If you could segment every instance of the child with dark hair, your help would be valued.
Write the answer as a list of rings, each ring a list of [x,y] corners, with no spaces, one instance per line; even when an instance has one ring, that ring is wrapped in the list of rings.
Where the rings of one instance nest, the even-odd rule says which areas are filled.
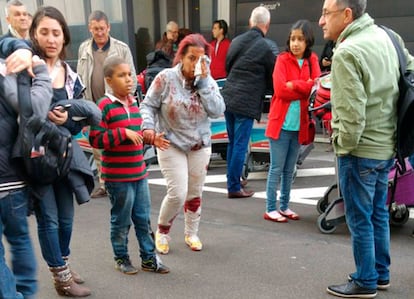
[[[150,212],[151,206],[150,193],[147,180],[147,175],[143,152],[142,120],[137,101],[131,94],[133,83],[130,66],[122,57],[112,56],[106,59],[104,65],[104,75],[106,82],[111,88],[111,93],[106,93],[97,103],[102,112],[102,119],[99,125],[91,127],[89,139],[92,146],[96,148],[102,149],[102,177],[105,182],[111,204],[110,234],[114,255],[116,269],[125,274],[135,274],[139,271],[131,264],[128,252],[128,234],[132,222],[134,226],[137,239],[140,247],[141,265],[141,270],[165,274],[169,272],[169,268],[164,265],[155,253],[155,247],[150,224]],[[163,138],[163,134],[156,134],[152,143],[162,150],[167,149],[169,145],[169,141]]]
[[[269,139],[271,164],[268,175],[266,193],[267,191],[266,209],[264,219],[276,222],[287,222],[287,218],[294,220],[299,220],[299,215],[289,208],[290,192],[294,170],[298,155],[300,144],[307,139],[307,126],[309,118],[308,109],[308,98],[315,79],[320,76],[320,69],[317,56],[311,49],[314,43],[314,37],[310,22],[306,20],[299,20],[292,27],[287,42],[287,50],[278,56],[273,74],[274,94],[271,103],[266,135]],[[280,192],[280,206],[278,211],[276,207],[276,195],[279,181],[281,185]]]

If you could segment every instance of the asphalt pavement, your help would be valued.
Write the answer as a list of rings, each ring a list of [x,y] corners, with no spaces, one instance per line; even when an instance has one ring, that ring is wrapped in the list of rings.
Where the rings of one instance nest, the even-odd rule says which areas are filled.
[[[91,298],[109,299],[144,298],[298,298],[334,298],[326,293],[326,287],[330,284],[346,283],[347,275],[354,270],[349,233],[345,224],[339,225],[333,234],[323,234],[317,229],[316,220],[319,215],[314,205],[329,185],[335,182],[333,152],[326,152],[328,144],[318,144],[300,168],[292,190],[293,197],[290,207],[301,216],[301,220],[284,223],[275,223],[264,220],[266,171],[253,172],[249,174],[248,188],[257,191],[255,197],[244,199],[227,199],[225,178],[225,162],[217,158],[211,163],[203,197],[203,209],[199,235],[204,245],[202,252],[192,252],[184,242],[182,213],[177,217],[171,231],[170,253],[162,257],[164,263],[171,268],[171,273],[162,275],[140,271],[135,275],[125,275],[115,270],[109,235],[109,212],[110,206],[108,198],[93,199],[87,204],[77,206],[71,246],[71,266],[86,279],[86,284],[92,291]],[[410,218],[406,224],[391,230],[391,287],[386,291],[379,291],[377,298],[403,299],[414,298],[414,240],[411,236],[414,220]],[[35,220],[33,216],[29,218],[39,266],[39,299],[49,299],[60,298],[54,290],[51,276],[41,256],[36,233]],[[165,194],[165,186],[158,168],[155,164],[151,169],[149,177],[152,200],[152,225],[154,230],[162,198]],[[133,264],[139,267],[140,261],[137,242],[132,228],[130,235],[129,253]]]

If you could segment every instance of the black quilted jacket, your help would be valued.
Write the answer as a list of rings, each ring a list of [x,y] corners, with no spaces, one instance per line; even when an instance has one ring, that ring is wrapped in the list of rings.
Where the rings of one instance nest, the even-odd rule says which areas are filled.
[[[275,62],[275,56],[265,39],[263,33],[259,28],[253,27],[248,31],[238,36],[232,40],[226,59],[226,70],[228,74],[226,82],[222,90],[222,94],[225,101],[227,111],[260,120],[265,93],[266,89],[272,90],[272,74]]]

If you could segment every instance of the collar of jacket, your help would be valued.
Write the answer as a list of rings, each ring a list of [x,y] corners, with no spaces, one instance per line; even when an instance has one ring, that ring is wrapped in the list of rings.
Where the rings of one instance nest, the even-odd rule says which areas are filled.
[[[107,42],[101,49],[103,51],[105,51],[109,49],[110,45],[110,41],[111,41],[110,37],[108,37],[108,41]],[[99,49],[95,41],[95,40],[92,39],[92,47],[94,51],[100,50]]]
[[[262,36],[263,38],[265,36],[262,30],[259,28],[255,26],[251,28],[252,31],[256,31],[260,33]]]
[[[339,36],[338,39],[339,42],[337,42],[336,47],[348,37],[356,32],[360,31],[365,28],[374,24],[374,20],[370,17],[368,13],[364,13],[361,17],[355,20],[346,27]]]

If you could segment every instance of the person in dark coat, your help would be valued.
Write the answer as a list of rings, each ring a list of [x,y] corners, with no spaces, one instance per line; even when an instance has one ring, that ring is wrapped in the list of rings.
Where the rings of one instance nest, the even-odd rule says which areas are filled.
[[[21,168],[12,158],[13,147],[17,139],[19,127],[18,120],[19,115],[18,88],[20,81],[17,77],[28,75],[24,73],[14,76],[25,68],[34,76],[30,90],[31,100],[34,115],[46,117],[52,93],[50,81],[45,63],[37,56],[33,56],[29,46],[23,41],[12,38],[4,38],[0,43],[0,57],[10,56],[6,61],[1,60],[0,91],[0,127],[2,132],[0,136],[0,259],[0,298],[35,298],[38,289],[37,274],[37,264],[34,250],[30,236],[27,217],[29,206],[29,187],[22,174]],[[5,260],[5,249],[1,240],[1,233],[8,242],[11,262],[11,270]]]
[[[254,192],[243,189],[240,183],[240,178],[254,119],[260,120],[266,89],[272,89],[272,74],[275,60],[275,56],[264,38],[270,26],[270,13],[267,8],[261,6],[255,8],[252,12],[249,20],[250,26],[250,30],[234,38],[227,53],[226,62],[227,80],[222,90],[222,94],[224,98],[226,106],[225,116],[229,142],[227,152],[227,181],[228,197],[232,198],[251,197]]]
[[[157,74],[163,69],[172,67],[172,61],[171,57],[167,55],[164,51],[160,50],[154,50],[156,51],[150,53],[146,56],[147,60],[147,67],[145,73],[145,90],[148,90],[152,82]]]
[[[333,41],[327,41],[324,47],[320,56],[319,65],[320,63],[320,68],[322,72],[330,72],[331,68],[331,65],[332,61],[331,61],[333,54],[333,50],[335,46],[335,42]]]

